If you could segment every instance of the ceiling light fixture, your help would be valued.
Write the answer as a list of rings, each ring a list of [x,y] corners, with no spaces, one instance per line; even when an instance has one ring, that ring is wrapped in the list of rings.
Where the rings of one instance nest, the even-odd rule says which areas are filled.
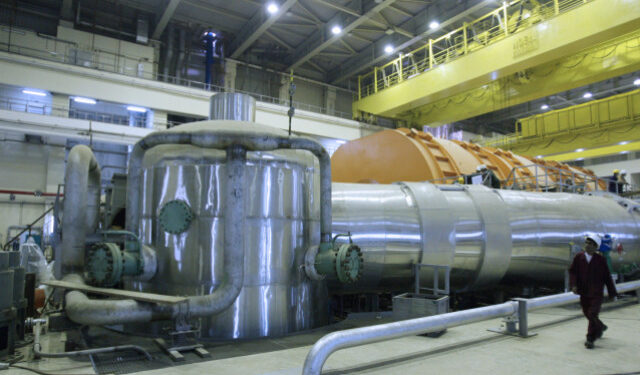
[[[78,97],[74,97],[73,100],[78,103],[89,104],[94,105],[97,103],[96,100],[90,98]]]
[[[341,33],[342,32],[342,28],[340,26],[336,25],[331,29],[331,32],[335,35],[337,35]]]
[[[583,148],[579,148],[574,151],[576,152],[582,152],[586,150]]]
[[[273,2],[272,2],[267,5],[267,9],[268,13],[272,14],[272,15],[278,12],[279,8],[277,4]]]
[[[539,108],[542,110],[547,110],[549,109],[549,105],[545,104],[544,104]]]
[[[385,53],[389,54],[393,53],[394,49],[395,48],[391,45],[389,44],[384,47],[384,49]]]
[[[127,106],[127,110],[132,112],[145,113],[147,110],[148,109],[140,107],[134,106]]]
[[[586,92],[583,96],[583,98],[588,99],[592,98],[593,94],[590,92]]]
[[[633,83],[635,86],[640,86],[640,78],[638,78],[634,80]]]
[[[429,28],[433,30],[438,28],[440,25],[438,21],[433,21],[429,23]]]
[[[47,95],[45,92],[37,91],[26,89],[25,89],[21,91],[25,94],[26,94],[32,95],[39,96],[43,97]]]

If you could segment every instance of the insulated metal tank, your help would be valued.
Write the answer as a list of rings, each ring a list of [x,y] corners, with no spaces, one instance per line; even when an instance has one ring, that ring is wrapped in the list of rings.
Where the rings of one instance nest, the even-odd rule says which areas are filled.
[[[245,252],[244,285],[238,297],[230,307],[218,315],[200,318],[201,337],[218,339],[275,337],[327,324],[327,291],[324,285],[307,278],[302,267],[305,251],[313,244],[320,243],[319,182],[318,162],[309,152],[287,150],[270,152],[248,152],[245,170]],[[210,295],[223,281],[223,235],[226,176],[225,152],[188,145],[160,145],[147,151],[143,160],[143,173],[140,232],[142,241],[156,250],[157,258],[157,274],[151,281],[126,281],[125,289],[172,295]],[[225,127],[257,126],[239,121],[206,121],[182,125],[176,129],[186,132]],[[130,325],[136,331],[158,333],[162,327],[158,322]]]
[[[358,291],[390,291],[409,290],[414,280],[412,264],[417,263],[451,266],[451,285],[458,291],[480,289],[508,281],[519,285],[553,283],[560,286],[572,258],[570,243],[583,245],[586,233],[610,234],[624,247],[624,253],[612,256],[614,270],[622,264],[640,261],[640,216],[634,203],[614,196],[595,196],[561,193],[542,193],[506,190],[495,190],[479,185],[435,185],[428,183],[405,182],[387,185],[334,183],[332,187],[333,221],[333,233],[344,233],[350,231],[352,239],[362,250],[365,265],[362,278],[356,283],[340,287],[343,292]],[[421,280],[431,280],[434,272],[424,267],[421,272]]]

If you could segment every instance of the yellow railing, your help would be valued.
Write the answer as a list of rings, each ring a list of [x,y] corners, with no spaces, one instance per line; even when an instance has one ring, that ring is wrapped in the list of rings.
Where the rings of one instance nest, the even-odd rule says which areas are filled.
[[[374,67],[373,71],[358,77],[358,87],[357,100],[361,99],[402,82],[435,67],[449,62],[492,44],[512,34],[518,33],[534,25],[571,10],[593,0],[542,0],[536,1],[514,0],[509,2],[505,1],[501,7],[469,23],[436,39],[430,39],[426,44],[379,67]]]

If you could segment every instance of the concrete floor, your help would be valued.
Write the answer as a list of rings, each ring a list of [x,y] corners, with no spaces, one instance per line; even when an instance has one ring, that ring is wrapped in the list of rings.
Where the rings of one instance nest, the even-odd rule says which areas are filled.
[[[583,346],[587,322],[581,315],[577,305],[540,310],[529,314],[530,331],[538,335],[526,339],[493,333],[486,330],[500,327],[501,319],[491,320],[450,329],[440,338],[415,336],[339,351],[332,355],[325,365],[323,374],[464,374],[468,373],[479,374],[613,374],[640,373],[640,307],[635,298],[605,306],[600,318],[610,327],[604,337],[597,341],[595,350],[588,350]],[[142,375],[186,374],[191,375],[220,374],[248,374],[289,375],[300,374],[303,363],[312,342],[325,332],[316,332],[316,334],[295,336],[291,339],[273,340],[209,346],[214,359],[195,363],[195,355],[187,358],[189,363],[135,373]],[[20,364],[62,374],[96,374],[89,361],[43,359]],[[59,344],[59,334],[48,334],[45,342],[51,349]],[[29,373],[22,370],[12,369],[4,374],[16,375]],[[359,325],[356,319],[351,322],[347,319],[342,326]],[[143,369],[150,364],[140,363]],[[265,350],[267,344],[272,346]]]

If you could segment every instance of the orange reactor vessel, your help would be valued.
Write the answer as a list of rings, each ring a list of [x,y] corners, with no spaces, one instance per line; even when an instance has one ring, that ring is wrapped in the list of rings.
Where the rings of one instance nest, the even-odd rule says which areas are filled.
[[[473,174],[479,165],[483,165],[492,170],[501,181],[504,188],[518,184],[517,188],[525,190],[548,190],[558,186],[572,185],[581,187],[586,191],[607,189],[602,180],[596,188],[596,177],[592,171],[562,163],[518,155],[498,148],[484,147],[468,142],[436,138],[430,134],[414,129],[400,128],[386,130],[346,143],[336,150],[332,157],[332,178],[334,182],[389,183],[400,181],[429,181],[446,184],[455,182],[457,176]]]

